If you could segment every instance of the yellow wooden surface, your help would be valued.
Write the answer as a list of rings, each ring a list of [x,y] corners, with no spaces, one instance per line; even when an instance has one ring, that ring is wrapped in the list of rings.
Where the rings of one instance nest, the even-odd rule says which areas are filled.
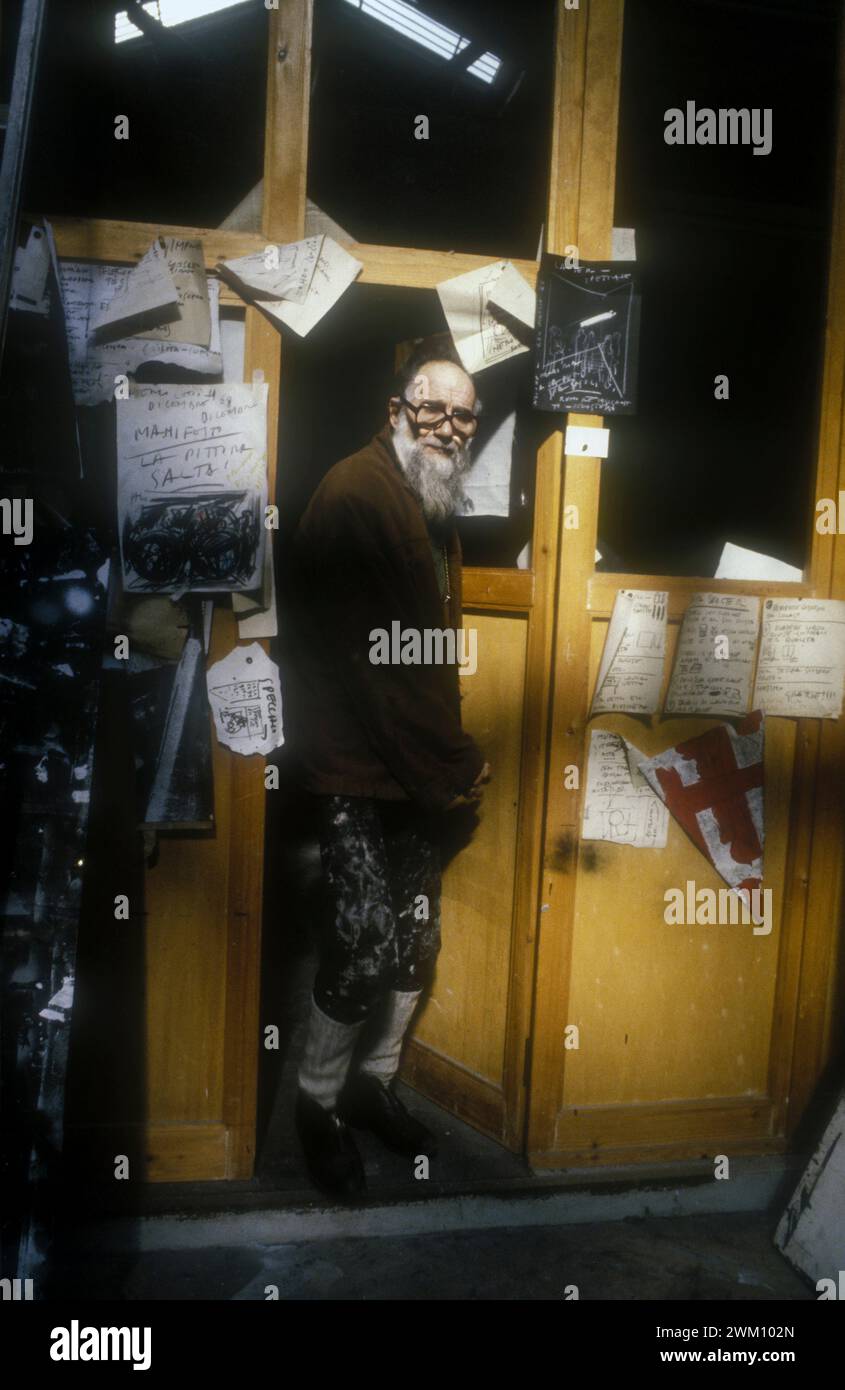
[[[471,842],[449,865],[443,880],[442,931],[443,942],[434,988],[414,1032],[422,1043],[478,1075],[502,1085],[516,863],[517,808],[519,794],[527,624],[523,618],[465,613],[464,625],[478,630],[478,671],[461,679],[464,723],[493,766],[494,778],[485,794],[478,828]]]

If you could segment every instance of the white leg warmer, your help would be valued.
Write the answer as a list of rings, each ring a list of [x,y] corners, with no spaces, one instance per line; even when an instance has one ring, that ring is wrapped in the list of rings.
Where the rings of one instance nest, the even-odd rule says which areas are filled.
[[[298,1078],[300,1088],[327,1110],[333,1109],[338,1096],[345,1082],[352,1056],[363,1022],[349,1025],[332,1020],[318,1006],[312,996],[307,1040],[299,1069]]]
[[[405,992],[390,990],[387,1005],[380,1028],[372,1045],[361,1062],[360,1071],[377,1077],[385,1086],[392,1080],[398,1069],[403,1040],[412,1016],[423,991]]]

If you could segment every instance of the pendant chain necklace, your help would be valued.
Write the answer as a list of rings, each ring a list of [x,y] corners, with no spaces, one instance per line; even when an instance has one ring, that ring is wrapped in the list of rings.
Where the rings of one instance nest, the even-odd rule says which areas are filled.
[[[445,543],[441,543],[444,564],[445,586],[444,604],[448,603],[451,598],[449,579],[449,571],[447,550]]]

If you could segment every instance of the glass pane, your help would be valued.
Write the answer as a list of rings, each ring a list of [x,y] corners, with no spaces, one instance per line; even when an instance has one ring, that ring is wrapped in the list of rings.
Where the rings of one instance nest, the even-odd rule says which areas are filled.
[[[509,0],[422,0],[414,6],[402,0],[316,0],[309,165],[309,195],[358,241],[535,258],[545,213],[551,115],[554,0],[535,0],[528,11]]]
[[[611,420],[611,458],[603,463],[599,540],[615,555],[615,569],[639,573],[713,576],[725,541],[803,568],[813,512],[813,488],[829,236],[837,7],[823,0],[769,3],[677,4],[675,0],[626,0],[615,224],[634,228],[643,293],[638,414]],[[763,154],[765,125],[756,126],[759,154],[752,144],[666,144],[666,111],[687,111],[688,101],[697,108],[771,110],[771,151]],[[717,377],[727,376],[728,399],[717,399]]]

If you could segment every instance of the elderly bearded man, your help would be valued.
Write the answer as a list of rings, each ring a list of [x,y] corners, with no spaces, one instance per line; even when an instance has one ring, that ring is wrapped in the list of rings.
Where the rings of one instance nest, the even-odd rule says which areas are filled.
[[[334,465],[319,485],[299,524],[291,549],[288,670],[285,700],[287,741],[303,788],[319,797],[321,862],[329,901],[327,931],[313,993],[307,1038],[299,1070],[295,1122],[310,1173],[319,1188],[346,1199],[365,1191],[364,1169],[349,1127],[369,1129],[393,1150],[412,1156],[436,1151],[432,1134],[408,1112],[392,1087],[405,1034],[424,987],[430,984],[440,946],[440,867],[437,830],[441,813],[479,800],[490,769],[473,741],[461,728],[459,676],[456,664],[375,664],[371,658],[375,630],[461,628],[461,552],[453,518],[465,500],[463,485],[479,415],[474,384],[449,347],[443,353],[419,349],[399,373],[386,424],[365,448]],[[353,1052],[360,1043],[358,1065],[352,1068]]]

